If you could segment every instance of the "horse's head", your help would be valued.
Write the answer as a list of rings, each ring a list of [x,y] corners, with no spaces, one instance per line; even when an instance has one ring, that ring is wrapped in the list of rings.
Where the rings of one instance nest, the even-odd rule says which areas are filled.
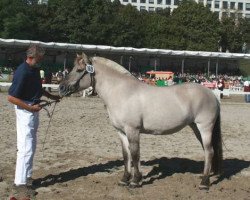
[[[61,96],[67,96],[73,93],[81,91],[89,87],[94,85],[94,68],[91,63],[90,59],[83,52],[81,55],[77,55],[77,56],[74,63],[74,67],[72,70],[65,78],[60,84],[59,88],[59,92]]]

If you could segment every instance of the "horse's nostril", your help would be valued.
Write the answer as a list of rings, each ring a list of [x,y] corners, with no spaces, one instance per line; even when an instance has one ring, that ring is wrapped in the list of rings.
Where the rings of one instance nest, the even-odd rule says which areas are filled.
[[[66,87],[64,85],[60,85],[59,88],[59,90],[63,92],[64,90],[65,92]]]

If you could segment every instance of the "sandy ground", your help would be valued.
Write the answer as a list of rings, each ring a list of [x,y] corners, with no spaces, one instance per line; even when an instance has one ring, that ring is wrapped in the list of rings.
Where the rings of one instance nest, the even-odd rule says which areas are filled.
[[[117,184],[123,173],[123,165],[120,141],[115,129],[111,126],[102,100],[96,97],[89,98],[73,97],[65,98],[56,106],[49,130],[46,134],[49,120],[46,113],[43,109],[40,114],[40,126],[38,134],[38,144],[34,162],[34,177],[38,183],[36,200],[54,200],[63,199],[67,200],[94,199],[111,200],[134,199],[138,200],[183,199],[250,199],[250,103],[245,103],[241,95],[222,100],[221,106],[223,141],[224,139],[224,175],[220,178],[212,177],[210,191],[200,191],[198,187],[200,180],[199,176],[203,169],[203,150],[189,127],[173,135],[163,136],[141,135],[141,154],[143,178],[143,187],[134,189],[118,186]],[[16,141],[15,118],[13,106],[6,101],[7,94],[3,92],[0,95],[0,180],[0,199],[6,199],[13,183],[16,153]],[[54,108],[50,106],[50,111]]]

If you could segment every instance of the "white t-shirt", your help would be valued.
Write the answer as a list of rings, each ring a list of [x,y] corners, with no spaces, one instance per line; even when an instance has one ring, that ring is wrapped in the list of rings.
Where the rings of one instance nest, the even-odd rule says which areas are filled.
[[[249,81],[245,81],[244,83],[244,87],[245,86],[249,87]]]
[[[45,74],[44,70],[40,70],[40,75],[41,79],[44,79],[45,78]]]

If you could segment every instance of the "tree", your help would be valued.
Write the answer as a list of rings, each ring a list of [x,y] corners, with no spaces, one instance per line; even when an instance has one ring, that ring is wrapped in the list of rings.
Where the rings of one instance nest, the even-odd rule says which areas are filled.
[[[118,46],[128,46],[140,48],[154,48],[205,51],[218,51],[218,47],[222,46],[222,51],[241,52],[244,42],[250,44],[250,23],[246,20],[238,20],[231,18],[223,18],[220,23],[217,15],[211,12],[209,8],[190,0],[183,0],[178,7],[171,14],[170,9],[165,9],[154,12],[149,12],[145,11],[141,12],[129,4],[125,6],[121,4],[119,0],[112,1],[108,0],[73,0],[69,1],[59,0],[49,0],[47,5],[41,4],[37,4],[37,0],[0,0],[0,37],[33,40],[38,40],[46,42],[60,42],[90,44]]]
[[[171,25],[169,22],[168,31],[169,29],[168,37],[169,43],[169,47],[172,47],[174,49],[190,50],[203,51],[218,51],[219,29],[220,24],[216,14],[212,13],[209,8],[205,7],[201,4],[198,4],[191,0],[183,0],[179,7],[174,10],[170,19]]]
[[[3,26],[4,24],[4,29],[1,34],[3,38],[9,38],[26,39],[28,38],[32,40],[34,35],[32,30],[33,28],[34,23],[35,22],[31,21],[28,23],[27,23],[29,20],[28,16],[27,16],[22,13],[17,13],[17,14],[12,17],[11,17],[4,19]]]
[[[110,41],[111,41],[112,45],[117,46],[125,46],[142,47],[143,42],[143,38],[142,27],[144,24],[141,19],[141,16],[138,10],[129,4],[129,5],[125,6],[121,6],[120,8],[116,10],[115,14],[115,18],[113,24]]]
[[[30,11],[31,5],[26,2],[27,1],[13,0],[1,0],[0,3],[0,36],[4,38],[12,38],[23,39],[32,38],[33,33],[32,32],[32,26],[35,22],[29,17],[30,15]]]
[[[144,46],[148,47],[149,48],[168,48],[168,44],[169,44],[167,39],[168,37],[168,30],[169,18],[170,12],[169,14],[167,9],[166,11],[163,11],[155,13],[142,13],[143,23],[144,42]]]

